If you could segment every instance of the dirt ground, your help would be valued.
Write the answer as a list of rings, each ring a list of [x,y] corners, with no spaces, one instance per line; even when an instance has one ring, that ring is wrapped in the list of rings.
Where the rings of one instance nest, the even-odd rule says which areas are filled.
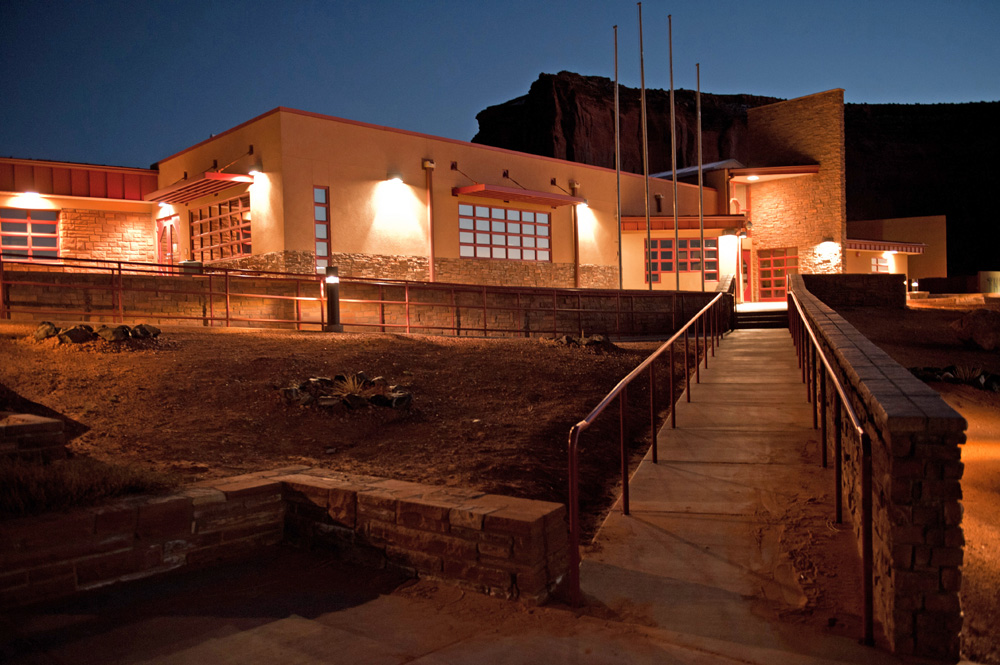
[[[0,410],[31,412],[65,419],[72,453],[106,461],[150,466],[188,481],[300,464],[441,485],[470,487],[494,493],[565,502],[568,432],[630,371],[657,346],[653,343],[626,343],[607,354],[524,339],[462,339],[381,334],[353,335],[233,329],[166,328],[157,341],[118,345],[100,340],[80,345],[58,345],[55,339],[37,342],[29,336],[35,325],[0,324]],[[287,404],[279,389],[313,378],[360,372],[382,378],[413,395],[412,407],[405,410],[372,407],[353,410]],[[582,440],[581,477],[583,508],[594,522],[614,500],[619,459],[617,407]],[[635,426],[634,452],[641,453],[648,433],[648,415],[643,426]],[[628,394],[639,415],[647,395],[642,383]]]
[[[1000,664],[1000,393],[984,391],[969,386],[935,382],[929,385],[940,393],[945,400],[968,420],[967,441],[961,453],[965,468],[962,481],[964,510],[963,525],[966,542],[962,603],[965,619],[963,631],[963,651],[966,657],[979,663]],[[963,347],[948,327],[948,323],[962,316],[963,311],[926,309],[897,311],[878,309],[854,308],[839,311],[848,321],[905,367],[964,365],[1000,374],[1000,354]]]

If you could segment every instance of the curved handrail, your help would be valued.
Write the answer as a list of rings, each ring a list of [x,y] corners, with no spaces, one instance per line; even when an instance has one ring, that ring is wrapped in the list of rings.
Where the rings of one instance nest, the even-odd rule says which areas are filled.
[[[842,406],[847,413],[852,425],[860,440],[862,452],[861,485],[861,520],[862,542],[864,645],[874,645],[874,569],[872,498],[872,451],[871,438],[865,430],[826,354],[819,342],[813,327],[805,315],[799,297],[792,291],[788,291],[788,301],[793,304],[798,315],[797,320],[811,341],[813,349],[825,368],[824,378],[829,376],[837,392]],[[837,502],[838,508],[837,517],[840,521],[840,495],[842,491],[840,485],[838,472]],[[805,364],[810,363],[807,355],[800,349]],[[813,390],[814,428],[815,426],[815,390]],[[825,435],[821,444],[825,455],[826,443]],[[841,462],[838,454],[837,465],[839,470]],[[839,451],[839,432],[837,434]]]
[[[578,457],[580,436],[611,403],[615,398],[619,398],[628,385],[645,370],[663,353],[672,347],[682,335],[686,336],[689,328],[694,325],[708,312],[720,302],[725,294],[719,293],[655,351],[620,381],[587,416],[572,427],[569,436],[568,454],[569,458],[569,475],[568,512],[570,537],[569,548],[569,590],[571,602],[578,603],[580,599],[579,573],[580,555],[579,490],[578,486],[579,466]],[[623,467],[627,464],[623,445]],[[627,497],[627,477],[623,491]]]

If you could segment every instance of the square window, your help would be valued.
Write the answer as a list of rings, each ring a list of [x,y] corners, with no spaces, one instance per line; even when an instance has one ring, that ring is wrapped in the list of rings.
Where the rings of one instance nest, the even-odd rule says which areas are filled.
[[[490,210],[488,207],[482,206],[475,206],[475,217],[489,218],[489,214]]]
[[[7,219],[22,219],[26,220],[28,217],[27,210],[10,208],[0,209],[0,218]]]
[[[519,236],[515,236],[511,235],[513,236],[508,236],[507,241],[508,245],[511,246],[517,247],[521,246],[521,239]]]
[[[326,195],[326,189],[322,187],[314,187],[314,203],[326,203],[327,196]]]
[[[521,225],[516,223],[508,223],[507,226],[508,233],[515,234],[521,234]]]
[[[492,258],[499,259],[503,259],[507,258],[506,249],[502,248],[492,248]]]
[[[532,223],[535,221],[535,214],[531,212],[522,212],[521,217],[521,222]]]
[[[492,231],[495,233],[502,233],[506,231],[506,226],[504,222],[500,222],[494,221],[492,224]]]
[[[476,231],[490,231],[490,223],[488,220],[478,219],[476,221]]]
[[[521,259],[521,249],[508,249],[508,258],[517,260]]]
[[[59,217],[59,211],[55,210],[31,210],[30,215],[33,220],[46,221],[57,221]]]
[[[492,235],[492,244],[495,246],[506,246],[506,240],[505,236],[501,235],[496,235]]]
[[[492,218],[502,220],[506,219],[506,210],[499,208],[492,208]]]
[[[491,254],[489,247],[476,247],[476,258],[490,258]]]
[[[314,206],[314,217],[316,221],[327,221],[327,210],[325,206],[320,206],[316,205],[318,206]]]
[[[548,224],[549,220],[549,215],[546,213],[536,213],[535,219],[536,223],[541,224]]]
[[[27,233],[27,222],[22,223],[14,222],[2,222],[0,225],[0,232],[13,233]]]
[[[471,246],[460,246],[460,257],[474,257],[474,248]]]
[[[466,204],[459,204],[459,215],[464,216],[473,216],[473,206]]]
[[[460,243],[470,244],[474,243],[474,239],[475,237],[474,233],[468,232],[460,232]]]
[[[466,230],[474,230],[474,220],[469,218],[459,218],[459,228]]]
[[[522,231],[524,235],[528,235],[530,236],[535,235],[535,226],[531,224],[523,224],[522,227],[523,231]]]
[[[476,233],[476,243],[482,245],[490,245],[490,235],[483,233]]]
[[[316,244],[316,252],[317,256],[324,256],[322,257],[328,256],[328,243],[319,241]]]
[[[549,252],[547,251],[539,251],[538,254],[538,260],[543,261],[548,261],[549,259]]]
[[[534,248],[535,246],[535,238],[531,237],[524,237],[523,240],[523,244],[525,247],[529,247]]]
[[[516,210],[507,210],[507,219],[513,221],[520,221],[520,211]]]
[[[533,250],[524,250],[523,252],[523,256],[525,260],[535,260],[535,251]]]
[[[546,238],[539,238],[537,242],[537,244],[538,248],[547,249],[549,246],[549,240]]]
[[[315,234],[317,239],[327,239],[327,226],[324,224],[315,224]]]

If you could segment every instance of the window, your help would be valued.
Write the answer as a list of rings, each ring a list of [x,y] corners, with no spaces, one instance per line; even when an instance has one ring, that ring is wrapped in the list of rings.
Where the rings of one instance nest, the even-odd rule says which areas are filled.
[[[190,212],[190,224],[192,259],[206,263],[251,255],[251,232],[250,197],[248,193],[237,197],[195,209]]]
[[[6,208],[0,208],[0,253],[27,256],[31,258],[58,258],[58,230],[59,210],[33,210]]]
[[[889,273],[889,262],[888,258],[883,258],[873,257],[871,260],[871,272],[876,273]]]
[[[315,238],[316,272],[324,272],[326,267],[330,264],[330,249],[331,235],[330,230],[329,188],[325,187],[314,186],[313,191]]]
[[[459,236],[461,257],[529,261],[551,261],[551,218],[549,213],[529,211],[510,208],[459,204]]]
[[[703,249],[700,239],[679,239],[676,260],[679,272],[701,272],[704,263],[705,279],[715,281],[719,280],[718,255],[718,240],[714,238],[705,239]],[[674,264],[673,239],[652,239],[648,241],[646,276],[647,283],[651,273],[653,283],[660,283],[662,274],[674,272]]]
[[[786,298],[787,275],[797,273],[797,248],[777,248],[758,251],[758,259],[760,282],[760,297],[761,301],[772,300],[782,300]]]

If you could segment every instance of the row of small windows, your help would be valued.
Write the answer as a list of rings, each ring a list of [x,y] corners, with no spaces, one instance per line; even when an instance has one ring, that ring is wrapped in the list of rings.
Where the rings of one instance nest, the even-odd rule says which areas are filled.
[[[675,256],[673,239],[647,239],[646,244],[646,268],[645,278],[647,282],[660,283],[662,274],[678,272],[701,272],[704,264],[705,280],[716,282],[719,278],[718,255],[718,240],[714,238],[705,238],[703,247],[700,239],[679,239]]]
[[[459,204],[459,240],[461,257],[546,262],[551,261],[551,216],[547,213],[504,207],[476,206],[468,204]]]

